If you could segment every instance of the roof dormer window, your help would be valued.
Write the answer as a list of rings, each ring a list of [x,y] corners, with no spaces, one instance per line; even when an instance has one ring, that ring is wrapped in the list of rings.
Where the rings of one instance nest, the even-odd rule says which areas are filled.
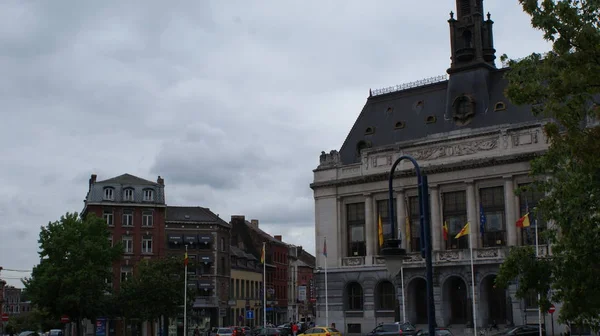
[[[154,194],[152,189],[145,189],[144,192],[144,201],[153,201],[154,199]]]
[[[114,189],[111,187],[108,187],[104,188],[104,200],[114,200]]]
[[[124,192],[123,197],[124,201],[133,201],[134,199],[134,189],[130,188],[128,188],[124,190]]]

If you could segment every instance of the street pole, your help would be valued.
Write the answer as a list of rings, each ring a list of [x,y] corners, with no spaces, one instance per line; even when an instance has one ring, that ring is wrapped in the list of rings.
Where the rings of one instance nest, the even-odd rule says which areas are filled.
[[[431,236],[431,232],[429,216],[430,214],[427,176],[422,174],[419,166],[417,162],[413,157],[406,155],[401,155],[393,164],[390,170],[389,179],[389,199],[388,201],[392,232],[398,231],[396,228],[394,206],[393,183],[394,173],[398,164],[404,159],[408,160],[414,165],[418,184],[418,193],[420,213],[420,217],[421,231],[423,234],[421,238],[421,255],[425,258],[426,266],[426,280],[427,302],[428,324],[428,331],[429,335],[435,335],[435,310],[433,292],[433,272],[432,259]],[[398,241],[401,241],[400,233],[398,233]]]

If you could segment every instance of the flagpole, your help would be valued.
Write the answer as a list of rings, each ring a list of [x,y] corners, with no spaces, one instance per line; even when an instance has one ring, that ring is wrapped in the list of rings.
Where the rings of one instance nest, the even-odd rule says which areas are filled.
[[[326,322],[325,327],[329,327],[328,305],[328,282],[327,261],[327,251],[323,251],[326,253],[324,254],[325,260],[324,266],[325,276],[325,314]],[[324,237],[324,246],[326,249],[326,237]]]
[[[539,292],[537,296],[538,300],[538,309],[539,329],[539,336],[542,336],[542,322],[541,301],[541,296]],[[536,259],[540,258],[539,257],[539,248],[538,227],[538,221],[536,218],[535,223],[535,241],[536,255]]]
[[[188,279],[187,271],[188,267],[187,256],[188,247],[186,243],[185,248],[185,257],[186,257],[184,265],[184,311],[183,322],[184,336],[187,336],[187,277]]]
[[[403,322],[407,322],[406,318],[405,303],[405,297],[404,280],[404,276],[403,267],[402,265],[400,270],[401,276],[401,281],[402,299],[402,306]]]
[[[474,335],[477,336],[477,317],[475,299],[475,278],[474,273],[473,252],[473,246],[472,242],[475,238],[475,236],[470,235],[469,238],[470,256],[471,270],[472,292],[472,301],[473,317]],[[471,230],[470,227],[469,230]],[[469,234],[471,233],[470,231]]]
[[[263,320],[264,328],[268,327],[267,326],[267,310],[266,289],[266,279],[267,281],[266,274],[266,242],[263,242],[262,259],[263,257],[263,311]]]

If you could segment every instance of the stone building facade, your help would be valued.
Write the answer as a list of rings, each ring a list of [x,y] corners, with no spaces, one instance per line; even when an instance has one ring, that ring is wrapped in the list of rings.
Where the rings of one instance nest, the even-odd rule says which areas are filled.
[[[529,161],[547,149],[548,144],[542,128],[545,121],[534,117],[529,106],[513,106],[504,95],[506,68],[496,68],[491,17],[484,17],[482,0],[456,0],[457,14],[451,13],[449,21],[451,35],[451,65],[445,76],[371,92],[363,109],[339,151],[322,152],[311,187],[314,191],[317,257],[316,283],[317,289],[317,322],[323,325],[325,316],[324,265],[328,268],[328,297],[329,323],[334,322],[340,330],[348,334],[367,334],[379,323],[406,320],[420,325],[427,322],[425,264],[420,254],[420,229],[416,179],[413,165],[406,160],[398,165],[393,185],[396,226],[391,226],[388,208],[388,175],[393,162],[402,155],[412,155],[428,176],[432,235],[436,321],[438,326],[463,327],[472,322],[472,286],[474,286],[478,326],[488,326],[493,320],[500,324],[530,324],[539,322],[534,296],[526,301],[515,298],[516,284],[505,290],[494,286],[495,276],[510,247],[534,243],[534,225],[542,232],[548,224],[535,220],[530,228],[518,228],[515,223],[529,209],[533,209],[541,196],[530,192],[518,195],[515,190],[531,182]],[[386,238],[400,237],[409,254],[402,276],[392,277],[386,269],[377,240],[379,219]],[[473,246],[475,282],[471,281],[469,243]],[[470,222],[470,234],[457,240],[453,237]],[[542,239],[540,249],[543,255],[551,252]],[[447,240],[443,232],[444,222],[448,228]],[[327,242],[327,258],[323,253],[325,238]]]
[[[231,225],[207,208],[195,206],[167,206],[165,224],[165,255],[170,256],[176,256],[183,261],[187,245],[188,261],[188,285],[196,290],[197,295],[192,306],[191,320],[188,325],[191,331],[196,325],[203,329],[225,325],[228,310],[230,275],[230,250],[229,246]]]

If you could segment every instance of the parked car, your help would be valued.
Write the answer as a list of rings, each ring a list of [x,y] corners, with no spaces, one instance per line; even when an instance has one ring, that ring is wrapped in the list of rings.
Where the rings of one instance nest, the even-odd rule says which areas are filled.
[[[539,336],[539,325],[519,325],[521,326],[516,326],[502,331],[494,334],[494,336]],[[546,334],[544,329],[542,327],[542,335],[545,336]]]
[[[397,322],[395,323],[384,323],[379,325],[368,334],[368,336],[397,336],[400,334],[408,336],[413,336],[417,334],[417,330],[416,330],[415,326],[410,323],[406,322]]]
[[[218,328],[217,331],[216,336],[233,336],[234,334],[234,330],[231,328],[228,327],[224,328]]]
[[[449,329],[445,328],[436,328],[435,331],[435,336],[453,336],[452,332]],[[429,334],[429,332],[430,331],[421,329],[416,334],[416,336],[428,336]]]

